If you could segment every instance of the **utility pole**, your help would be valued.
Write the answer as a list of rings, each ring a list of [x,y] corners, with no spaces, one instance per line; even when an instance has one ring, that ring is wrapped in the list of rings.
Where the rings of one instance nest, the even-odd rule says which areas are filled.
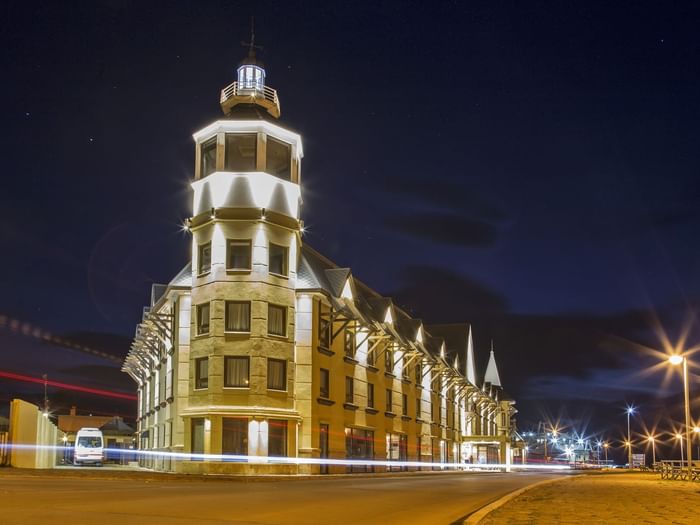
[[[42,378],[44,382],[44,416],[48,418],[49,408],[49,403],[47,390],[48,384],[48,378],[47,374],[42,374]]]

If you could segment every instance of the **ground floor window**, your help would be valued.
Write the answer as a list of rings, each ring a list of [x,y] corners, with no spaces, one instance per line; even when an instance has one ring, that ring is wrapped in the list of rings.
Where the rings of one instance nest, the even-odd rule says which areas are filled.
[[[191,452],[194,454],[204,454],[204,430],[205,425],[204,418],[193,418],[191,421]],[[201,458],[193,458],[191,459],[201,461]]]
[[[407,461],[408,451],[408,442],[407,435],[395,433],[386,433],[386,441],[387,459],[390,461]],[[400,467],[396,468],[392,467],[391,470],[403,470],[407,467]]]
[[[374,432],[370,430],[351,428],[345,428],[346,444],[346,457],[349,459],[361,459],[370,460],[374,458]],[[349,466],[349,472],[366,472],[374,470],[371,466],[358,465],[360,466]]]
[[[229,455],[242,455],[244,456],[248,454],[248,420],[244,418],[222,418],[222,454]]]
[[[268,456],[283,457],[287,457],[287,430],[288,422],[285,420],[280,420],[270,419],[268,422]]]

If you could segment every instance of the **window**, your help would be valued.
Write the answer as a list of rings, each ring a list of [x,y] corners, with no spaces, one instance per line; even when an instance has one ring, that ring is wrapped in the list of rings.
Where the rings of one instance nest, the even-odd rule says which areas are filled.
[[[200,358],[195,360],[195,389],[204,389],[208,388],[208,358]]]
[[[266,171],[271,174],[286,180],[291,180],[291,145],[268,136],[267,138]]]
[[[242,172],[256,171],[257,148],[256,143],[256,134],[226,134],[225,167],[225,171]]]
[[[411,380],[410,379],[408,363],[408,360],[405,356],[402,361],[402,378],[407,381]]]
[[[222,420],[222,454],[233,455],[248,455],[248,420],[243,418],[232,418],[224,417]]]
[[[197,335],[208,334],[210,327],[210,303],[204,303],[196,306],[197,322]]]
[[[393,374],[394,364],[394,357],[393,350],[387,349],[385,351],[385,373]]]
[[[217,139],[218,138],[214,137],[201,145],[201,153],[200,176],[202,178],[216,171],[216,161]]]
[[[226,301],[225,306],[226,321],[225,326],[225,330],[228,332],[250,332],[250,317],[251,303],[243,301]]]
[[[286,336],[287,312],[287,308],[283,306],[270,304],[268,306],[268,334],[282,336]]]
[[[367,365],[371,367],[375,367],[376,361],[376,359],[375,350],[371,348],[367,351]]]
[[[252,252],[252,245],[250,240],[229,240],[227,244],[227,270],[251,270]]]
[[[287,456],[287,420],[280,420],[270,419],[268,422],[268,456],[283,457]]]
[[[420,398],[416,398],[416,419],[421,419],[422,417],[421,404],[421,400]]]
[[[367,406],[370,408],[374,408],[375,404],[374,399],[374,384],[368,382],[367,387]]]
[[[345,403],[353,404],[354,400],[354,381],[353,377],[346,376],[345,381]]]
[[[325,317],[321,308],[319,310],[319,347],[327,349],[330,349],[331,331],[331,324],[329,320]]]
[[[357,429],[345,427],[346,445],[346,454],[347,458],[360,459],[365,459],[370,460],[374,458],[374,432],[370,430]],[[374,467],[363,465],[349,467],[350,472],[360,472],[371,471]]]
[[[422,367],[422,363],[417,363],[415,366],[415,379],[416,385],[422,385],[422,371],[423,373]]]
[[[269,272],[275,274],[283,276],[287,276],[288,272],[287,265],[287,248],[285,247],[270,243],[269,248]]]
[[[224,387],[237,387],[244,388],[249,387],[249,381],[250,359],[246,356],[225,356],[224,361]]]
[[[344,332],[344,352],[345,356],[354,359],[355,355],[355,333],[347,329]]]
[[[408,405],[407,394],[403,393],[402,396],[402,415],[404,416],[408,416]]]
[[[319,394],[321,398],[326,398],[326,399],[330,397],[330,384],[329,369],[320,368],[320,392]]]
[[[273,390],[286,390],[286,368],[287,362],[284,360],[268,358],[267,375],[267,388]]]
[[[211,243],[207,243],[199,246],[198,257],[198,271],[199,275],[209,273],[211,269]]]
[[[392,397],[393,393],[391,389],[386,389],[386,412],[392,413],[393,411],[393,401]]]
[[[192,418],[191,423],[191,452],[195,454],[204,454],[204,426],[205,428],[204,418]],[[194,460],[201,460],[201,458],[191,458]]]

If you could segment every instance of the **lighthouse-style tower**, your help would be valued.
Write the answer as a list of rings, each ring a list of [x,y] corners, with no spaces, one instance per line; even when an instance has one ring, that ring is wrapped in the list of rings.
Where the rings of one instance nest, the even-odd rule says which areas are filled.
[[[294,406],[294,335],[296,275],[301,244],[300,195],[301,136],[279,125],[280,108],[276,91],[266,85],[265,69],[255,56],[255,45],[251,40],[249,56],[239,65],[236,81],[222,90],[220,104],[225,116],[194,134],[196,158],[193,192],[193,213],[188,225],[192,233],[192,269],[189,401],[183,410],[185,439],[193,453],[274,456],[296,456],[296,426],[300,418]],[[213,471],[222,464],[192,462],[191,469]]]

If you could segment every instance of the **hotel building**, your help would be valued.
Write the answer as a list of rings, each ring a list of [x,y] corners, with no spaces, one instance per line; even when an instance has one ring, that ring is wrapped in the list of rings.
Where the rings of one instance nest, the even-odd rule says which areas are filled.
[[[477,374],[471,328],[469,324],[425,326],[356,278],[349,268],[340,267],[304,243],[301,213],[301,162],[303,155],[302,136],[281,125],[278,93],[266,85],[266,72],[252,52],[237,70],[237,80],[222,90],[220,102],[224,117],[194,134],[195,158],[192,217],[186,223],[192,237],[192,261],[166,285],[155,285],[123,368],[138,384],[138,442],[140,450],[189,454],[177,460],[166,454],[143,457],[143,465],[159,470],[198,473],[325,473],[365,470],[383,471],[390,467],[281,463],[274,458],[366,459],[436,463],[510,463],[520,451],[512,448],[514,403],[502,389],[492,350],[483,379]],[[259,457],[255,462],[234,456]]]

